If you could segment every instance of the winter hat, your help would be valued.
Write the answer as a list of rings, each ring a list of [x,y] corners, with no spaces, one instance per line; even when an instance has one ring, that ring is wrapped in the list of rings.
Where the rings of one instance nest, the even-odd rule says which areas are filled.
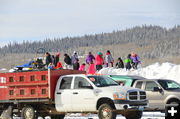
[[[77,54],[76,50],[75,52],[74,50],[73,54]]]
[[[118,60],[122,60],[120,56],[118,59]]]
[[[99,55],[104,55],[100,52],[96,53]]]
[[[56,55],[56,56],[60,56],[60,52],[59,51]]]
[[[128,54],[127,58],[131,58],[131,54]]]

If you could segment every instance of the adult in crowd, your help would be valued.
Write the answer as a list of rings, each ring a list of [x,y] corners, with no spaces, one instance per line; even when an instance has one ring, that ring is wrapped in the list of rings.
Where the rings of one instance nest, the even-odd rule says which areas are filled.
[[[73,66],[73,70],[77,65],[78,61],[79,61],[78,56],[76,51],[74,51],[72,56],[71,57],[71,62]]]
[[[95,62],[96,68],[97,71],[101,70],[103,67],[102,66],[104,63],[103,54],[100,52],[98,52],[95,58]]]
[[[114,60],[112,56],[110,51],[108,50],[107,50],[105,58],[106,66],[107,68],[109,65],[110,63],[112,68],[113,66],[113,64]]]
[[[79,65],[79,60],[78,59],[74,62],[73,67],[74,70],[79,70],[80,64]]]
[[[132,52],[131,54],[132,64],[133,69],[137,69],[137,67],[140,62],[140,58],[137,54]]]
[[[46,58],[45,63],[48,68],[48,66],[51,62],[52,64],[52,58],[49,52],[46,52],[45,56],[46,54]]]
[[[55,57],[54,61],[54,65],[57,66],[58,61],[59,63],[60,52],[58,52]]]
[[[87,57],[86,58],[86,63],[90,65],[92,61],[93,63],[93,59],[94,61],[95,59],[94,55],[90,52],[89,52]]]
[[[64,63],[65,61],[64,68],[66,69],[70,69],[71,65],[71,59],[68,54],[64,54]]]

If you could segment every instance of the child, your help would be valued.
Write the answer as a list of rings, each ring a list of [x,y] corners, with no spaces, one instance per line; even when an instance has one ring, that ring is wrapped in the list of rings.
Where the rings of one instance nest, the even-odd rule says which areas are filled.
[[[83,63],[79,68],[80,71],[85,71],[85,63]]]
[[[131,58],[131,54],[130,54],[126,57],[128,58],[124,60],[125,64],[126,70],[130,70],[131,68],[131,64],[132,62]]]
[[[94,61],[92,61],[89,66],[88,70],[88,74],[95,74],[96,73],[95,64],[92,62]]]
[[[118,59],[118,62],[116,64],[116,68],[124,68],[124,64],[120,56]]]

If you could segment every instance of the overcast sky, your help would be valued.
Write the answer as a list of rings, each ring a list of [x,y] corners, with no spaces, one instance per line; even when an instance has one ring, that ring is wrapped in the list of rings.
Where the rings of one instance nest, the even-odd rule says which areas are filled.
[[[4,46],[3,45],[13,41],[21,42],[24,40],[34,41],[35,40],[43,40],[46,38],[62,38],[68,36],[81,36],[85,34],[90,34],[106,32],[111,32],[114,30],[122,30],[127,28],[131,28],[134,26],[146,24],[149,25],[157,25],[165,27],[170,28],[176,25],[180,24],[180,0],[0,0],[0,39],[1,43],[0,46]]]

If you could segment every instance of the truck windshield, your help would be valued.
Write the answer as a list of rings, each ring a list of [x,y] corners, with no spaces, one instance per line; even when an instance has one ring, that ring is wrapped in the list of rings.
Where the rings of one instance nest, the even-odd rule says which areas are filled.
[[[112,86],[118,86],[118,83],[111,79],[111,78],[104,76],[88,76],[88,77],[97,87],[101,87]]]
[[[159,84],[166,90],[173,90],[180,89],[180,84],[177,83],[177,82],[170,80],[158,80]]]

